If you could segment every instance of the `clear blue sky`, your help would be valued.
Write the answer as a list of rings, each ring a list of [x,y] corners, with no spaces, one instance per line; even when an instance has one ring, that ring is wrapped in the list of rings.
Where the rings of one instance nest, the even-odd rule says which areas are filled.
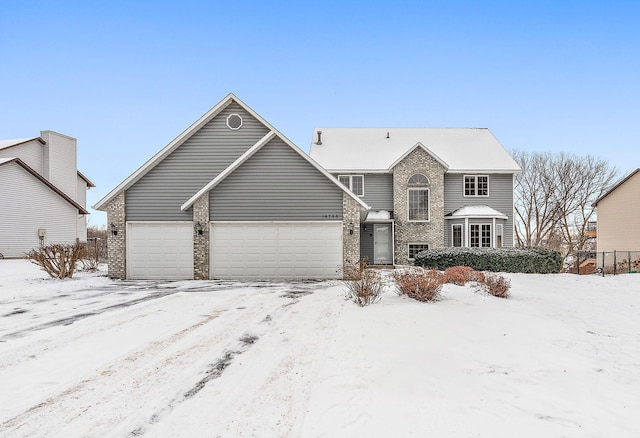
[[[507,149],[563,151],[606,158],[624,174],[640,165],[640,1],[319,1],[315,2],[221,1],[122,1],[97,2],[61,1],[4,1],[0,6],[0,139],[38,136],[40,130],[52,130],[78,138],[79,169],[98,186],[88,192],[88,204],[96,202],[231,91],[303,149],[308,150],[315,126],[488,127]],[[94,211],[89,224],[104,224],[106,215]]]

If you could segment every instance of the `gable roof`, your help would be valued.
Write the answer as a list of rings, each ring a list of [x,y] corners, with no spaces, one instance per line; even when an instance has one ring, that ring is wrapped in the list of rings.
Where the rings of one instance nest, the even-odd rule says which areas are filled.
[[[39,143],[45,144],[46,142],[40,137],[34,137],[30,138],[18,139],[0,140],[0,150],[6,149],[11,147],[20,145],[29,142],[33,140],[37,140],[41,142]]]
[[[488,129],[484,128],[317,128],[321,133],[321,144],[317,144],[316,132],[310,148],[310,156],[330,172],[389,172],[397,162],[419,143],[426,150],[446,164],[449,172],[458,173],[469,172],[513,173],[522,171],[519,166]]]
[[[609,195],[639,172],[640,172],[640,168],[638,168],[622,179],[607,191],[599,197],[596,201],[592,203],[592,207],[596,207],[599,202]]]
[[[25,169],[29,173],[37,179],[48,187],[78,210],[82,214],[90,214],[88,211],[63,192],[49,181],[28,165],[19,158],[0,158],[0,167],[1,167],[10,163],[15,163]]]
[[[128,189],[147,173],[214,118],[232,103],[238,104],[269,130],[267,134],[211,181],[202,188],[181,206],[182,211],[189,208],[199,196],[213,188],[272,139],[275,135],[312,165],[342,190],[354,199],[365,209],[370,207],[366,204],[338,181],[315,161],[300,149],[262,117],[232,93],[230,93],[178,136],[93,206],[97,210],[104,210],[107,204],[121,192]]]
[[[412,152],[417,149],[421,149],[431,156],[447,170],[449,166],[443,160],[434,153],[420,142],[418,142],[415,146],[409,149],[400,157],[389,166],[389,170],[393,169],[393,168],[408,156]]]

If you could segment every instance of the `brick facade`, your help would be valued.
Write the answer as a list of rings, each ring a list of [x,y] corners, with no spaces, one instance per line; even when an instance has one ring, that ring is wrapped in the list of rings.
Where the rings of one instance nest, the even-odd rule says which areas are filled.
[[[107,237],[108,259],[108,276],[113,279],[126,279],[126,232],[125,209],[125,192],[123,191],[116,196],[107,206]],[[113,235],[111,224],[114,224],[117,228],[117,234]]]
[[[444,244],[444,179],[445,167],[422,148],[416,148],[392,169],[393,175],[393,190],[395,229],[394,240],[395,264],[410,264],[408,257],[408,243],[428,243],[430,248],[442,248]],[[416,173],[421,173],[429,179],[429,204],[430,210],[428,222],[409,222],[408,217],[408,179]]]
[[[207,192],[197,199],[193,205],[193,223],[195,228],[197,222],[201,224],[202,235],[194,229],[194,239],[193,243],[194,249],[194,279],[199,280],[209,280],[209,273],[210,235],[209,212],[209,193]]]
[[[360,204],[346,193],[343,193],[343,273],[347,273],[350,266],[357,266],[360,260],[360,211],[362,208]],[[353,225],[353,234],[350,234],[351,222]]]

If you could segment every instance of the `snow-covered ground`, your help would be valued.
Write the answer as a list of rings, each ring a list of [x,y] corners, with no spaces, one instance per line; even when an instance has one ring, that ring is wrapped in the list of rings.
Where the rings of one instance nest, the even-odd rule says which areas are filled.
[[[640,437],[640,276],[508,275],[512,282],[512,298],[502,301],[471,288],[446,285],[442,301],[425,304],[395,295],[391,286],[379,303],[363,309],[344,299],[344,288],[337,282],[299,283],[272,283],[111,281],[102,274],[79,273],[73,280],[53,281],[27,261],[1,260],[0,265],[0,437],[134,437],[289,437]]]

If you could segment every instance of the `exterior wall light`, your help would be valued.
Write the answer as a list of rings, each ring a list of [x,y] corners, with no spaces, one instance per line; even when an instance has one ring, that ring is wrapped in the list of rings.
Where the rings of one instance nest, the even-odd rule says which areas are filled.
[[[196,234],[201,235],[203,235],[203,228],[201,223],[199,222],[197,222],[194,227]]]
[[[110,226],[111,230],[111,234],[114,236],[116,236],[118,234],[118,230],[117,226],[113,223],[111,223]]]
[[[353,235],[354,231],[354,224],[351,222],[350,222],[348,227],[349,231],[349,234],[352,235]]]

